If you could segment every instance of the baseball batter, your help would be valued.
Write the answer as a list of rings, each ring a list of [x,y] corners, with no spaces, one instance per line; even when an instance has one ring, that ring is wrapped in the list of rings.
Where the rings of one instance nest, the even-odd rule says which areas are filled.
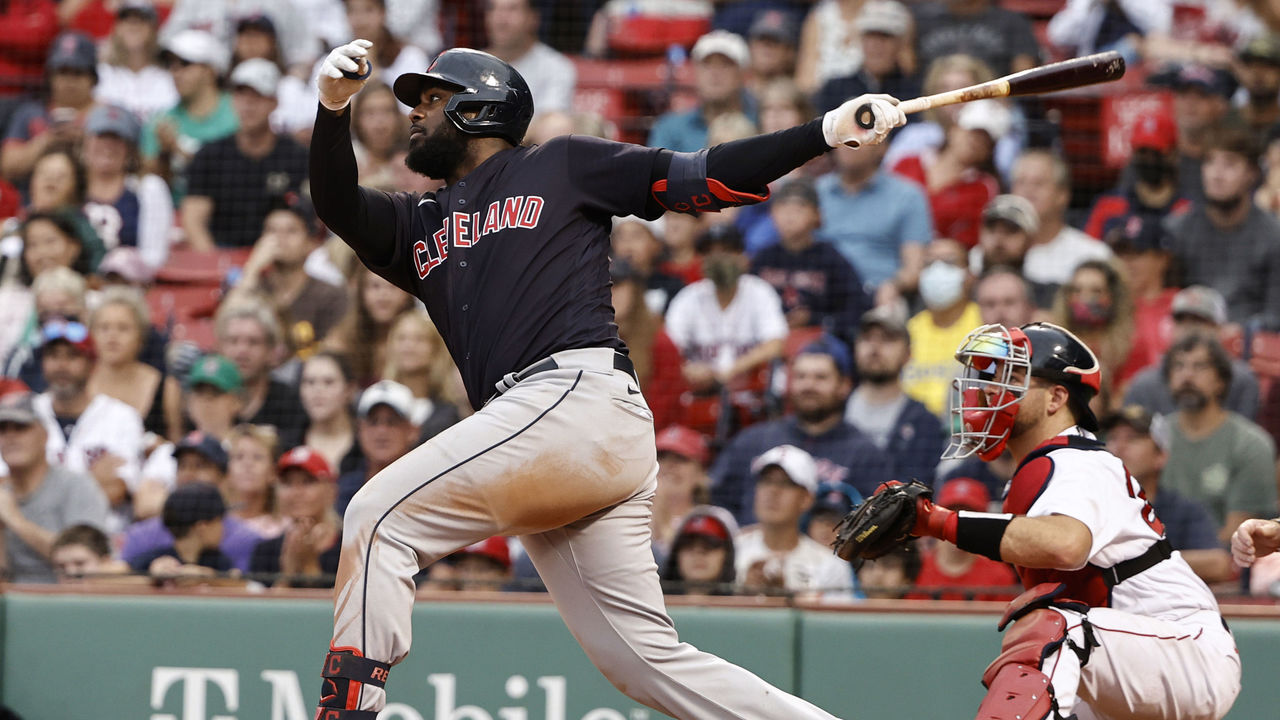
[[[492,535],[519,535],[569,628],[596,666],[628,697],[676,718],[828,718],[832,716],[737,667],[679,641],[665,608],[649,543],[649,518],[657,471],[652,419],[613,321],[608,272],[611,215],[655,218],[665,211],[706,211],[763,200],[770,182],[836,145],[877,143],[906,119],[888,96],[863,96],[818,119],[791,129],[690,154],[569,135],[532,148],[519,146],[534,110],[528,85],[512,67],[485,53],[458,48],[442,53],[426,72],[400,75],[394,93],[412,110],[408,166],[447,185],[434,194],[386,193],[359,187],[351,143],[349,100],[362,86],[370,43],[359,39],[330,52],[319,80],[320,100],[311,146],[311,187],[318,213],[371,270],[423,301],[461,371],[475,413],[389,466],[357,493],[346,512],[335,600],[335,624],[317,719],[372,720],[384,705],[387,672],[410,651],[414,573],[440,557]],[[875,128],[858,129],[853,111],[867,101],[874,106]]]
[[[1002,653],[987,669],[982,680],[989,690],[977,717],[991,720],[1044,719],[1218,720],[1228,712],[1240,689],[1241,661],[1212,593],[1164,538],[1163,526],[1125,466],[1093,436],[1099,426],[1088,404],[1100,386],[1100,368],[1094,354],[1067,330],[1045,322],[1016,328],[988,325],[972,331],[955,354],[965,369],[954,384],[953,413],[957,430],[944,457],[978,456],[990,462],[1007,449],[1018,464],[1000,514],[950,510],[932,503],[927,493],[915,498],[913,534],[938,537],[974,553],[1013,564],[1028,591],[1010,604],[999,626],[1005,631]]]

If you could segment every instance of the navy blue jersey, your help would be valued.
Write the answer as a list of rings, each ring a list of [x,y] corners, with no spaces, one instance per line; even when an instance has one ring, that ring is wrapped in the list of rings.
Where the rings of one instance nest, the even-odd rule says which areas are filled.
[[[612,216],[634,215],[652,219],[663,214],[660,192],[679,210],[692,212],[713,194],[721,206],[755,203],[767,197],[767,184],[827,150],[819,118],[789,129],[714,146],[703,156],[683,156],[677,192],[669,184],[668,172],[674,164],[672,151],[581,136],[558,137],[536,147],[514,147],[497,152],[452,185],[433,194],[389,193],[358,186],[347,111],[338,114],[319,108],[311,142],[310,161],[311,193],[321,220],[354,249],[368,268],[424,302],[462,375],[471,405],[479,410],[503,376],[564,350],[604,346],[626,352],[613,321],[608,260]],[[696,167],[704,167],[701,192],[687,174]],[[686,203],[679,193],[702,192]]]
[[[389,230],[395,240],[391,247],[352,242],[367,267],[424,302],[462,375],[470,403],[477,409],[493,394],[498,380],[561,350],[607,346],[626,352],[613,321],[608,260],[612,215],[646,214],[652,168],[660,150],[588,137],[558,137],[538,147],[513,147],[495,154],[455,184],[433,194],[389,193],[362,188],[365,221],[344,226],[325,217],[326,223],[345,239]],[[319,113],[313,143],[348,144],[345,119]]]

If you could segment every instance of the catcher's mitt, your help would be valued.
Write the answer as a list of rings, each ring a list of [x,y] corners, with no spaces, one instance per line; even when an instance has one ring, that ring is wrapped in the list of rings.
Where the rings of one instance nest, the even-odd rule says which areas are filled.
[[[836,527],[837,537],[832,546],[839,557],[846,560],[879,558],[911,540],[910,532],[916,521],[918,498],[931,499],[932,490],[917,480],[905,485],[895,481],[882,485],[873,495],[851,511]]]

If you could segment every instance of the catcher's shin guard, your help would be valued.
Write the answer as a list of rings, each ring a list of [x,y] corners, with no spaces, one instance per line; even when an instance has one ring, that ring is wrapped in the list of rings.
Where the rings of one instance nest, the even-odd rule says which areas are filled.
[[[1027,613],[1005,632],[1001,653],[985,670],[982,681],[989,691],[978,708],[977,720],[1060,720],[1051,680],[1042,670],[1043,662],[1060,649],[1064,644],[1079,656],[1081,667],[1087,660],[1091,630],[1086,619],[1081,619],[1085,626],[1086,648],[1079,648],[1067,636],[1067,623],[1062,615],[1052,609],[1038,608]]]
[[[385,685],[390,665],[365,658],[355,648],[331,648],[326,657],[322,673],[323,679],[320,703],[314,720],[375,720],[378,712],[358,710],[361,688],[365,683],[380,688]]]

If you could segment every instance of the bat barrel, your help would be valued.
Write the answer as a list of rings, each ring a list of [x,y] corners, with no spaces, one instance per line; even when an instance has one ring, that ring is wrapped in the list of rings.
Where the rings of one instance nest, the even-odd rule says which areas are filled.
[[[1029,69],[1006,77],[1012,96],[1036,95],[1117,80],[1124,75],[1126,68],[1124,58],[1117,51],[1109,51]]]

